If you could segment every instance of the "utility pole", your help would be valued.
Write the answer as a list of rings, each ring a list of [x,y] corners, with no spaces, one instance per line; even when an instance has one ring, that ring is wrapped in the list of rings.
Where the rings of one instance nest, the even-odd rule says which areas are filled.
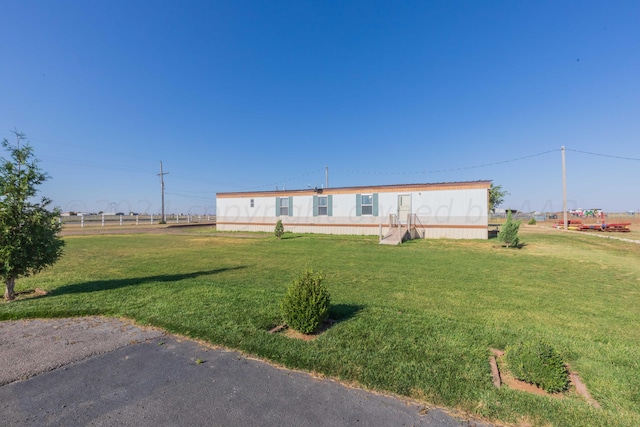
[[[325,188],[328,188],[329,186],[328,168],[328,166],[325,166]]]
[[[561,147],[562,155],[562,163],[563,195],[563,212],[564,230],[566,231],[568,228],[567,207],[566,188],[566,174],[565,151],[565,147],[563,146]]]
[[[161,160],[160,162],[160,173],[157,175],[160,176],[161,188],[161,223],[164,224],[166,223],[165,209],[164,192],[164,175],[168,174],[168,172],[163,172],[163,165]]]

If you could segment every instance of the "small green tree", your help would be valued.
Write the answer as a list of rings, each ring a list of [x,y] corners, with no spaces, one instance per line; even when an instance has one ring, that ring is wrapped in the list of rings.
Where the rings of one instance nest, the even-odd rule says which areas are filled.
[[[510,194],[508,191],[504,190],[501,185],[494,186],[492,182],[489,191],[489,212],[494,213],[496,208],[503,203],[505,197]]]
[[[33,200],[37,194],[37,187],[48,179],[46,173],[42,172],[33,156],[33,149],[28,143],[21,146],[24,135],[15,131],[17,142],[14,147],[4,138],[2,144],[3,148],[9,152],[11,160],[0,158],[0,275],[5,283],[5,300],[15,300],[15,280],[19,277],[34,274],[53,264],[61,257],[64,242],[58,235],[61,228],[59,221],[60,210],[48,211],[47,206],[52,202],[44,196],[39,202]]]
[[[276,224],[274,232],[275,236],[280,240],[285,231],[281,220],[279,219]]]
[[[520,223],[520,221],[513,220],[511,210],[508,213],[506,222],[500,227],[500,230],[497,236],[498,241],[502,242],[508,247],[518,247],[520,244],[518,234]]]
[[[314,332],[328,316],[330,304],[330,296],[326,287],[322,282],[325,276],[320,272],[314,272],[311,270],[305,270],[289,287],[281,303],[281,307],[283,318],[287,325],[293,329],[302,333],[307,334]]]

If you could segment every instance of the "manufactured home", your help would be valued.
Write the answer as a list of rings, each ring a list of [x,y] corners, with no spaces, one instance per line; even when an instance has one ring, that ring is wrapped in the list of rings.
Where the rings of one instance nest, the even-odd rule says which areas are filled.
[[[394,228],[405,227],[413,231],[412,238],[488,239],[488,206],[490,181],[474,181],[425,184],[389,185],[257,192],[237,192],[217,193],[216,199],[217,229],[221,231],[252,231],[273,232],[277,220],[282,220],[285,230],[298,233],[373,235],[387,236]]]

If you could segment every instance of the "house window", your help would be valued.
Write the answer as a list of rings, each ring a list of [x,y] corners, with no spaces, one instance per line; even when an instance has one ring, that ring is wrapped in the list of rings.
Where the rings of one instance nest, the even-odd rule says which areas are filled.
[[[250,199],[250,207],[253,208],[254,206],[254,199]]]
[[[332,209],[332,195],[321,196],[315,195],[313,197],[313,216],[333,216]]]
[[[318,215],[321,216],[327,216],[328,214],[328,197],[326,196],[319,196],[318,199]]]
[[[289,216],[289,198],[285,197],[281,198],[280,199],[280,213],[279,211],[280,216]]]
[[[373,198],[371,194],[367,195],[363,194],[362,196],[361,194],[361,211],[362,215],[373,215]]]

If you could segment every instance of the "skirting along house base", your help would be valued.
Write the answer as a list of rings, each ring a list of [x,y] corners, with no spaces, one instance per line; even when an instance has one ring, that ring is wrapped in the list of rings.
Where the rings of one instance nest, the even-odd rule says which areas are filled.
[[[407,227],[412,238],[488,239],[488,204],[490,181],[472,181],[429,184],[392,185],[256,192],[239,192],[217,193],[216,198],[217,229],[221,231],[248,231],[273,232],[276,222],[281,219],[286,231],[301,233],[365,235],[390,235],[395,227]]]

